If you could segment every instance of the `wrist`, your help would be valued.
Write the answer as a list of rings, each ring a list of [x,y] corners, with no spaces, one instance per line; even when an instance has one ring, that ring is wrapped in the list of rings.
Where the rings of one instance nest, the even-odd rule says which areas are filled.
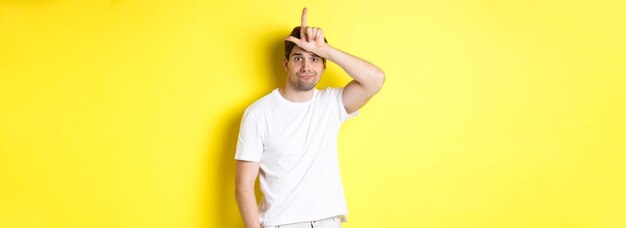
[[[332,49],[334,49],[331,45],[327,44],[326,44],[322,46],[318,49],[318,50],[316,54],[321,57],[325,59],[329,60]]]

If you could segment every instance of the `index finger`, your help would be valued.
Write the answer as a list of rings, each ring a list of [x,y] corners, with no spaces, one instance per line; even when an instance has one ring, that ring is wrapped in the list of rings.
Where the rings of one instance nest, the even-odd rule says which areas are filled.
[[[301,39],[302,39],[304,34],[306,30],[306,23],[307,9],[308,8],[304,7],[302,12],[301,23],[300,34],[301,32]]]

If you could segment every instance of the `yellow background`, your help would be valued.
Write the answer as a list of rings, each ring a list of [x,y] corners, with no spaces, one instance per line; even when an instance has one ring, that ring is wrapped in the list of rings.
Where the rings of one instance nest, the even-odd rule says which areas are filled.
[[[112,0],[108,1],[56,0],[1,0],[0,13],[0,227],[243,227],[234,198],[234,151],[242,112],[249,104],[284,83],[285,75],[280,66],[283,39],[299,21],[302,6],[309,6],[309,25],[322,27],[331,45],[374,63],[386,72],[387,78],[383,90],[362,109],[360,116],[345,123],[339,136],[340,162],[349,211],[347,227],[626,227],[626,3],[622,1],[500,1],[490,0],[456,1],[190,1]],[[318,88],[344,86],[351,78],[336,65],[331,63]]]

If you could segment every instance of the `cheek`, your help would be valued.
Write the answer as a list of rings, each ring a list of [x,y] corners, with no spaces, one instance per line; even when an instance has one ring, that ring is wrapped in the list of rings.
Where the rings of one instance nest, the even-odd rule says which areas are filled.
[[[295,71],[297,68],[296,64],[292,63],[294,62],[289,62],[287,65],[288,72],[289,71]]]
[[[325,68],[323,63],[321,62],[317,63],[316,62],[316,66],[315,64],[317,70],[319,71],[317,72],[322,72]]]
[[[299,72],[301,68],[299,68],[299,67],[295,65],[291,65],[289,69],[288,70],[290,73],[294,75]]]

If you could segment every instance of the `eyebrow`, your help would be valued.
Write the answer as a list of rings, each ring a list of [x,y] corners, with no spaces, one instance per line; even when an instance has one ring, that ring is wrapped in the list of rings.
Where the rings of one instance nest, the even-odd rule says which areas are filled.
[[[295,56],[304,56],[304,54],[299,52],[295,52],[297,53],[292,53],[292,57]],[[312,53],[310,54],[314,57],[322,58],[321,57],[315,54],[316,53]]]

